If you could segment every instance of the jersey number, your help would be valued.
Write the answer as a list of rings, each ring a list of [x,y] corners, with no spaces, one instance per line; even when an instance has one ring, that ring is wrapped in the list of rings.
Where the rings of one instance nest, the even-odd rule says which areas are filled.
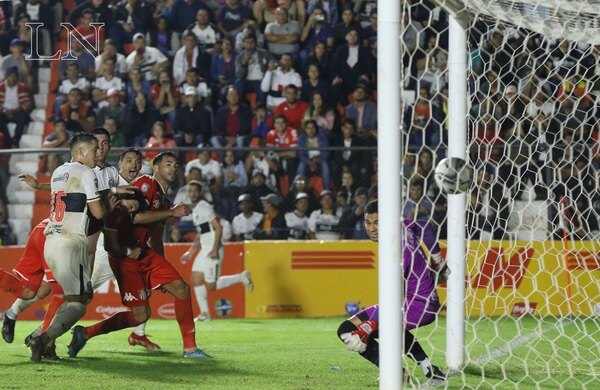
[[[50,219],[56,222],[60,222],[63,220],[66,206],[62,199],[66,195],[65,191],[59,191],[53,193],[51,199],[51,212]]]

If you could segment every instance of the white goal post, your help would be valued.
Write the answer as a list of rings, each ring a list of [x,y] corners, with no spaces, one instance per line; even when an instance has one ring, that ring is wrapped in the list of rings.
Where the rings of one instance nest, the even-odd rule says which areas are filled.
[[[391,247],[399,244],[400,221],[406,217],[404,208],[394,207],[392,197],[400,191],[402,202],[429,203],[429,214],[422,215],[423,220],[437,226],[452,273],[448,282],[439,289],[444,306],[438,321],[416,335],[433,362],[448,370],[448,387],[532,388],[597,388],[600,366],[600,0],[402,0],[400,10],[385,0],[378,0],[378,132],[378,172],[380,191],[380,297],[381,311],[380,388],[401,388],[400,369],[407,360],[400,358],[402,325],[395,316],[402,311],[402,283],[390,275],[399,271],[401,253]],[[465,194],[445,196],[434,185],[431,172],[442,157],[463,157],[477,170],[474,186]],[[422,198],[410,200],[412,182],[424,182]],[[405,368],[417,377],[419,372],[410,363]],[[403,77],[400,81],[390,76],[390,68]],[[394,55],[400,36],[401,58]],[[420,156],[428,154],[432,160],[429,164]],[[403,96],[415,96],[414,101],[403,100]],[[399,109],[400,118],[390,114]],[[390,27],[399,24],[400,32]]]

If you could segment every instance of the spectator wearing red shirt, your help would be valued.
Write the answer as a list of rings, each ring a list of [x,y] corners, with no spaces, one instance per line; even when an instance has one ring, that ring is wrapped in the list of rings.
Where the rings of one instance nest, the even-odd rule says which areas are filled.
[[[296,85],[292,84],[288,84],[285,88],[285,101],[277,106],[274,111],[275,116],[282,115],[285,117],[290,127],[297,129],[301,128],[305,113],[308,107],[308,103],[298,99],[298,89]]]
[[[275,152],[279,157],[280,161],[280,165],[287,174],[292,177],[296,176],[298,165],[298,157],[296,149],[298,142],[298,134],[296,129],[289,127],[286,117],[282,115],[275,116],[274,128],[266,134],[266,146],[289,149]]]
[[[150,148],[156,148],[175,149],[177,145],[175,141],[167,134],[167,129],[165,123],[161,121],[154,123],[152,128],[151,133],[152,134],[145,147]],[[149,161],[153,159],[160,153],[157,151],[153,151],[149,152],[144,152],[143,155],[145,160]]]
[[[19,81],[18,67],[12,66],[6,70],[6,79],[0,83],[0,130],[4,135],[7,142],[14,147],[18,147],[20,139],[26,126],[29,122],[29,116],[31,109],[31,101],[29,91],[24,83]],[[7,126],[8,123],[16,123],[15,134],[13,138],[10,137]]]
[[[215,147],[226,147],[237,146],[241,147],[247,145],[247,139],[250,134],[250,126],[252,118],[252,112],[248,106],[239,102],[239,94],[237,89],[232,86],[228,86],[226,93],[226,104],[218,109],[215,121],[215,128],[214,135],[211,139],[211,144]],[[242,155],[235,157],[242,159]]]
[[[80,24],[74,29],[81,34],[84,39],[92,45],[91,49],[98,47],[96,39],[96,31],[98,31],[98,38],[100,42],[104,42],[105,36],[104,26],[96,26],[96,28],[92,27],[90,23],[94,22],[94,11],[90,8],[88,8],[83,11],[80,20]]]

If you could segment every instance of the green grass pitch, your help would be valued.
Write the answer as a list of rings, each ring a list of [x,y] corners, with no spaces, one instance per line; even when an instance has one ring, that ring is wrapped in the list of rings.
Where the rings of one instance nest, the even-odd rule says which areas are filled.
[[[174,320],[150,320],[147,330],[164,349],[156,353],[139,348],[127,345],[128,330],[92,338],[76,359],[66,358],[66,346],[70,340],[70,333],[57,340],[57,351],[64,359],[60,362],[33,363],[29,361],[29,350],[22,345],[23,338],[37,326],[34,322],[19,321],[14,344],[0,343],[0,389],[162,389],[184,388],[231,389],[358,389],[378,387],[378,370],[356,354],[347,351],[334,333],[343,317],[316,319],[240,320],[219,320],[197,324],[197,339],[201,347],[215,357],[208,361],[187,361],[182,358],[179,330]],[[412,361],[406,364],[417,382],[405,387],[439,388],[556,389],[600,389],[600,383],[600,333],[597,318],[568,320],[526,318],[519,319],[470,319],[467,325],[466,367],[460,373],[452,373],[445,384],[427,382]],[[435,364],[445,368],[445,318],[440,318],[437,322],[414,332]]]

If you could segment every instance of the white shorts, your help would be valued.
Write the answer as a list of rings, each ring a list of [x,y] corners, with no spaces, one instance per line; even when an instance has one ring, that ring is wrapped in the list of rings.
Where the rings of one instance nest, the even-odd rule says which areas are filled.
[[[105,283],[110,280],[114,280],[114,275],[109,263],[108,253],[104,247],[104,236],[101,232],[98,238],[94,260],[94,264],[91,279],[92,286],[93,290],[97,289]]]
[[[62,288],[65,295],[81,295],[92,292],[91,285],[91,272],[87,254],[88,239],[84,236],[76,235],[53,234],[46,237],[44,249],[44,257],[56,281]]]
[[[192,272],[202,272],[204,275],[204,280],[208,283],[214,283],[219,278],[221,270],[221,263],[223,259],[224,255],[224,250],[222,246],[220,248],[218,252],[218,259],[213,259],[208,256],[213,246],[207,246],[203,246],[197,255],[194,261],[192,268]]]

